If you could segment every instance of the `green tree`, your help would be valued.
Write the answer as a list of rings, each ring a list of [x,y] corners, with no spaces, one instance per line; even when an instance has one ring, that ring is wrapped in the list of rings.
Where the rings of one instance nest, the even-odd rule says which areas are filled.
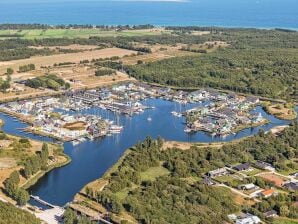
[[[16,199],[16,200],[18,204],[18,205],[22,206],[27,205],[25,204],[29,201],[30,197],[28,192],[22,188],[19,188],[17,192]]]
[[[15,71],[11,68],[7,68],[7,73],[6,71],[7,75],[12,75],[14,72]]]
[[[288,217],[286,216],[288,216],[290,211],[289,210],[288,206],[286,205],[284,205],[280,207],[279,212],[280,216]]]
[[[68,89],[70,89],[71,86],[69,82],[66,82],[65,84],[65,88]]]
[[[42,167],[46,168],[44,167],[46,167],[49,155],[48,145],[47,143],[43,143],[41,152],[40,156],[41,158]]]
[[[77,216],[74,211],[69,208],[67,208],[64,213],[63,216],[63,218],[64,224],[72,224],[76,223],[77,219]]]
[[[20,183],[19,172],[17,171],[15,171],[11,173],[8,179],[6,179],[4,183],[5,189],[8,194],[9,195],[13,197],[17,194],[18,187],[19,181]]]

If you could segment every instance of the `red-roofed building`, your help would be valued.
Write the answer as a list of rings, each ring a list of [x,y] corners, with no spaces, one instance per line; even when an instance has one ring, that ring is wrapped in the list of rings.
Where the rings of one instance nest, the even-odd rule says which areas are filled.
[[[274,189],[265,189],[267,190],[263,190],[260,194],[262,197],[266,198],[271,197],[271,196],[276,194],[276,193]]]

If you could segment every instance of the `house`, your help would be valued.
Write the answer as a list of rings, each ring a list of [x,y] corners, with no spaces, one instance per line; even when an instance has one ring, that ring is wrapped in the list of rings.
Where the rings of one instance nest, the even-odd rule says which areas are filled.
[[[237,170],[238,171],[246,171],[250,169],[251,169],[250,163],[246,162],[247,163],[243,163],[239,165],[233,167],[233,169]]]
[[[202,182],[204,184],[208,186],[210,186],[215,185],[215,181],[214,183],[210,178],[206,177],[205,177]]]
[[[260,196],[264,197],[265,198],[272,197],[270,196],[275,195],[278,193],[273,189],[265,189],[267,190],[262,190],[264,191],[260,192]]]
[[[258,187],[252,183],[249,184],[241,185],[237,188],[239,188],[243,190],[251,190],[259,188]]]
[[[254,116],[254,118],[252,118],[252,122],[255,123],[259,123],[263,121],[263,117],[261,113],[257,114],[259,115]]]
[[[253,104],[258,104],[260,102],[259,98],[253,96],[249,96],[246,98],[246,102]]]
[[[275,210],[271,210],[262,214],[267,218],[273,218],[278,216],[276,211]]]
[[[298,191],[298,182],[290,182],[286,183],[282,186],[289,190],[292,191]]]
[[[215,170],[211,171],[210,170],[207,174],[207,176],[212,178],[215,177],[219,176],[223,176],[229,173],[225,167],[221,168],[219,168]]]
[[[235,222],[237,224],[256,224],[261,223],[261,221],[259,217],[258,216],[250,215],[252,214],[248,214],[243,218],[237,218]]]
[[[258,161],[253,165],[256,167],[263,170],[275,171],[275,168],[270,164],[262,161]]]

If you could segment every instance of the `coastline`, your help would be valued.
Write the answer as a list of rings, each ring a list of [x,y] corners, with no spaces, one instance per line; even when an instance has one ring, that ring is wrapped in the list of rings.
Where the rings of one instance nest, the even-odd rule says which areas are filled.
[[[38,171],[35,175],[29,178],[21,187],[25,188],[23,189],[28,189],[32,186],[36,184],[39,180],[40,179],[45,175],[54,169],[59,168],[65,166],[71,162],[71,158],[66,154],[63,151],[63,155],[60,156],[63,156],[66,160],[63,162],[62,162],[54,164],[48,168],[48,169],[44,171],[42,170]]]
[[[39,171],[33,176],[24,184],[22,186],[27,189],[31,187],[33,185],[43,176],[47,173],[54,169],[54,168],[61,167],[71,162],[70,157],[69,158],[66,154],[66,161],[56,164],[50,167],[45,171]],[[214,148],[218,147],[222,147],[219,145],[222,144],[222,145],[234,142],[235,141],[231,141],[227,142],[220,142],[216,144],[200,142],[193,142],[192,145],[194,145],[198,144],[199,148],[208,147]],[[16,117],[21,121],[28,122],[26,123],[31,124],[33,123],[32,119],[29,118],[25,116],[20,115],[17,113],[8,113],[8,112],[5,108],[1,111],[5,114],[10,114],[10,116]],[[113,170],[114,166],[111,166],[103,175],[99,180],[103,180],[108,177]],[[42,135],[49,137],[54,137],[49,135],[41,133],[35,132],[35,134]],[[125,159],[126,152],[119,160],[117,160],[119,164],[121,162],[124,157]],[[246,138],[250,137],[251,136],[240,137],[242,138],[235,140],[236,143],[236,141],[240,141]],[[263,124],[258,123],[254,126],[259,126]],[[250,128],[248,127],[242,127],[241,130],[246,128]],[[127,153],[129,153],[129,150],[127,150]],[[83,187],[81,191],[85,189]],[[73,195],[75,195],[76,192],[75,191]],[[21,129],[24,130],[26,129]],[[70,198],[69,201],[71,200]]]
[[[269,103],[265,101],[266,102],[263,102],[262,106],[264,110],[265,111],[269,114],[279,119],[283,120],[287,120],[289,121],[297,119],[297,112],[295,109],[295,103],[292,107],[288,108],[284,106],[283,104],[281,109],[276,109],[272,103],[273,102],[269,102]],[[289,113],[286,113],[287,112]]]
[[[64,152],[64,147],[60,145],[53,143],[49,143],[57,147],[61,147],[61,153],[60,151],[57,157],[59,160],[48,166],[47,170],[40,170],[35,174],[29,178],[23,183],[20,185],[18,186],[27,190],[29,188],[38,182],[38,180],[44,176],[46,174],[56,168],[59,168],[64,166],[70,163],[71,162],[71,158],[66,154]],[[1,192],[0,195],[5,196],[5,200],[6,199],[10,200],[8,201],[13,203],[15,202],[14,200],[3,193]],[[13,138],[20,138],[20,136],[8,134],[4,132],[4,133]],[[1,119],[0,120],[0,128],[4,126],[5,122]],[[8,169],[17,170],[19,169],[19,166],[17,166]],[[44,141],[35,140],[33,141],[43,143]]]

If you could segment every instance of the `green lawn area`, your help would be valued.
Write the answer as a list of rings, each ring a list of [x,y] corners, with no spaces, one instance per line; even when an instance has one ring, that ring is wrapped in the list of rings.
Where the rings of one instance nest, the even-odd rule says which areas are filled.
[[[128,188],[126,188],[114,194],[120,201],[124,199],[128,196],[128,192],[131,190]]]
[[[147,29],[149,30],[125,30],[121,31],[111,30],[108,31],[99,29],[52,29],[44,30],[38,29],[35,29],[31,30],[0,30],[0,38],[8,38],[6,37],[1,37],[1,35],[18,35],[25,39],[31,39],[54,38],[64,38],[62,37],[74,38],[78,37],[83,38],[87,38],[91,36],[99,36],[103,37],[112,36],[133,36],[154,35],[158,35],[162,33],[168,33],[171,31],[159,30],[154,30],[154,31]]]
[[[228,183],[229,186],[233,187],[237,187],[242,184],[244,183],[239,179],[237,177],[239,176],[235,174],[233,176],[231,175],[227,175],[219,177],[213,178],[216,180],[220,182],[221,183]],[[241,178],[241,176],[238,177]]]
[[[186,181],[186,182],[190,184],[194,184],[194,183],[202,180],[202,178],[193,176],[189,176],[191,177],[181,178],[181,179]]]
[[[158,177],[165,175],[167,175],[171,172],[169,170],[163,167],[162,168],[162,163],[160,166],[156,167],[151,167],[145,171],[140,173],[141,181],[153,181]],[[126,198],[130,190],[132,190],[138,187],[140,187],[139,186],[132,183],[132,187],[128,188],[126,188],[120,191],[115,193],[115,196],[120,200],[122,200]]]
[[[265,171],[255,168],[254,167],[252,171],[244,171],[240,172],[248,176],[253,176],[259,173],[263,172]]]
[[[280,171],[278,172],[284,175],[290,175],[297,172],[297,168],[296,170],[295,167],[297,167],[298,165],[297,160],[293,159],[294,160],[290,160],[286,162],[287,166],[289,163],[293,163],[294,164],[294,168],[287,167],[289,169],[286,171]]]
[[[221,176],[214,178],[215,180],[221,182],[221,183],[228,182],[232,182],[236,179],[235,178],[229,175],[223,175],[225,176]]]
[[[169,170],[161,166],[157,166],[159,167],[152,167],[145,171],[140,173],[141,179],[143,181],[149,180],[153,181],[158,177],[165,175],[168,175],[170,173]]]

